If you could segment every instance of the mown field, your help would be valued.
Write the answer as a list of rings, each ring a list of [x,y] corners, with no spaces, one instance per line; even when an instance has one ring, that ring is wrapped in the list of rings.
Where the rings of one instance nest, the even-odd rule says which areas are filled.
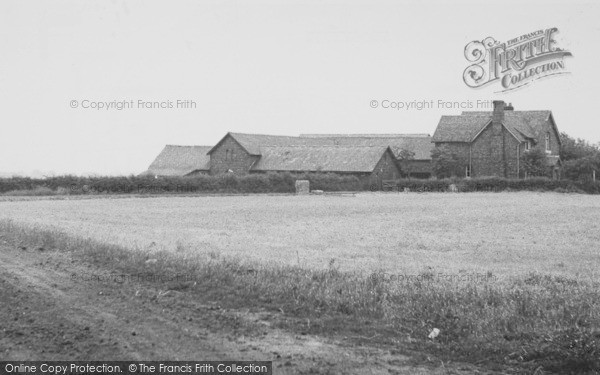
[[[597,374],[600,369],[600,200],[591,195],[522,192],[450,194],[382,193],[305,196],[277,195],[77,199],[10,199],[0,202],[0,238],[4,244],[24,251],[69,253],[75,263],[83,262],[124,274],[148,273],[153,277],[167,277],[174,274],[193,275],[195,283],[168,287],[185,291],[185,301],[208,300],[237,311],[265,311],[277,314],[271,323],[287,331],[340,340],[364,347],[410,354],[418,364],[430,363],[434,357],[441,364],[460,361],[504,373],[524,373]],[[440,329],[438,338],[427,337],[434,328]]]
[[[53,226],[69,233],[131,248],[176,251],[187,254],[209,254],[213,257],[237,257],[244,261],[274,262],[319,269],[335,266],[344,271],[385,272],[411,275],[427,272],[456,275],[468,272],[491,273],[495,276],[520,275],[535,272],[597,279],[600,274],[600,199],[590,195],[522,192],[517,193],[424,194],[366,193],[351,195],[299,196],[226,196],[96,199],[32,200],[0,202],[0,218],[9,218],[16,221]]]

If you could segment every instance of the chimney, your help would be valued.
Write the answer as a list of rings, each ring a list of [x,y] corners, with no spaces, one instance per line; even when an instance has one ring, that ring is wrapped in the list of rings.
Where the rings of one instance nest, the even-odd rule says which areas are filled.
[[[493,101],[492,128],[492,136],[490,139],[489,159],[490,165],[489,175],[500,176],[506,177],[506,171],[503,129],[505,105],[504,101],[497,100]]]
[[[514,110],[514,106],[513,108],[512,103],[509,103],[506,107],[505,105],[505,110],[508,111],[512,111]]]
[[[500,125],[500,123],[504,121],[505,102],[500,100],[497,100],[493,101],[494,108],[493,109],[493,117],[492,119],[493,125]]]

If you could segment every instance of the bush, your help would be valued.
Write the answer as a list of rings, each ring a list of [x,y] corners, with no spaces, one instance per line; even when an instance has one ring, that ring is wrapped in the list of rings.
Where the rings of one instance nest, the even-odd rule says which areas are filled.
[[[464,158],[448,149],[444,147],[440,148],[436,147],[431,153],[433,174],[439,178],[446,178],[464,175],[467,163]]]
[[[600,155],[593,157],[586,157],[578,159],[569,160],[563,163],[563,172],[564,176],[570,179],[574,180],[578,180],[585,181],[592,180],[593,173],[596,171],[597,179],[600,179]]]
[[[520,161],[524,172],[531,176],[548,176],[549,172],[547,165],[547,157],[546,152],[539,147],[533,149],[523,153]]]

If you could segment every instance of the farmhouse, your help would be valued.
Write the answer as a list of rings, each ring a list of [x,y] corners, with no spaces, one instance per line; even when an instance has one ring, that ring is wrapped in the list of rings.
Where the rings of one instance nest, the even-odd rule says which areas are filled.
[[[457,116],[442,116],[432,139],[437,149],[444,149],[456,155],[464,167],[464,176],[468,177],[491,176],[496,176],[512,178],[522,178],[527,176],[521,165],[521,156],[536,147],[543,149],[546,154],[548,168],[554,178],[558,178],[560,163],[559,155],[560,145],[560,136],[551,111],[515,111],[512,105],[507,105],[502,101],[494,101],[494,107],[492,112],[465,112]]]
[[[209,168],[210,158],[206,153],[212,148],[209,146],[185,146],[167,145],[150,165],[147,171],[143,172],[142,175],[163,176],[186,176],[198,174],[209,174]]]

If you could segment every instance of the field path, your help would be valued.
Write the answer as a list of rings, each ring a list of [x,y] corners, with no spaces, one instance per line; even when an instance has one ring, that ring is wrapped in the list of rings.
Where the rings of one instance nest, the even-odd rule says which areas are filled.
[[[481,373],[469,366],[445,365],[415,367],[407,356],[379,348],[355,347],[333,339],[292,334],[270,326],[269,321],[259,314],[221,309],[216,303],[190,300],[184,292],[166,291],[132,281],[121,283],[102,282],[90,278],[106,271],[73,259],[70,253],[22,247],[16,248],[9,246],[0,239],[0,356],[5,360],[231,360],[273,360],[275,374],[317,373],[420,374],[446,374]]]

